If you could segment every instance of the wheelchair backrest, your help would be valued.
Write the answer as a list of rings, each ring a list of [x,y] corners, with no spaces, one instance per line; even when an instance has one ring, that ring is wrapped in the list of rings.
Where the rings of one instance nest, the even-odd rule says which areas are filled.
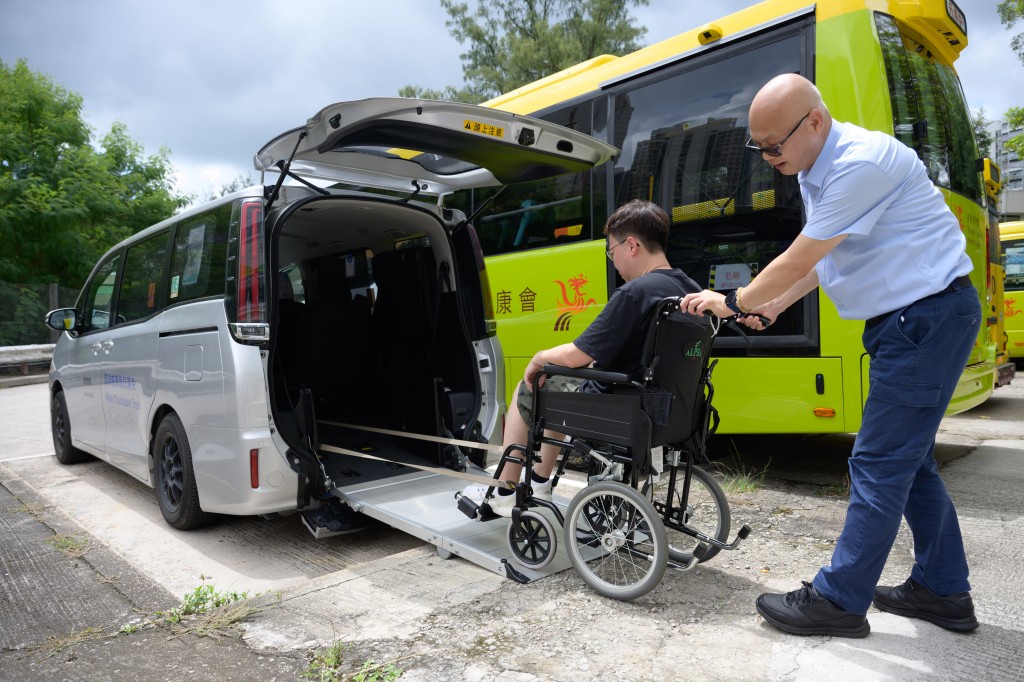
[[[651,447],[686,442],[700,426],[706,407],[705,388],[703,380],[716,331],[711,318],[681,312],[674,303],[675,299],[665,299],[656,308],[646,337],[642,360],[649,397],[646,401],[651,407],[645,409],[652,418],[653,425]],[[672,395],[670,402],[657,400],[660,390]]]

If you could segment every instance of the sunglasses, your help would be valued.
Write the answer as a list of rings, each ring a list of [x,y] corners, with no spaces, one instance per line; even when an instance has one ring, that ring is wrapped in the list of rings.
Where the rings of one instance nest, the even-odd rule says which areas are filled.
[[[811,112],[808,112],[784,138],[779,143],[765,147],[761,147],[754,143],[751,137],[745,145],[746,148],[760,155],[767,155],[773,157],[779,157],[782,153],[782,146],[799,128],[802,123],[807,119]]]

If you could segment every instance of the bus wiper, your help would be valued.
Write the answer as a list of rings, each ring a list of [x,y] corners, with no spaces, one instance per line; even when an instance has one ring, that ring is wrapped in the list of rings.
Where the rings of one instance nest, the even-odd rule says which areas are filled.
[[[718,207],[720,217],[724,216],[728,205],[734,201],[738,196],[739,191],[746,181],[748,181],[755,171],[759,169],[758,164],[754,163],[746,175],[738,182],[734,191],[721,206]]]

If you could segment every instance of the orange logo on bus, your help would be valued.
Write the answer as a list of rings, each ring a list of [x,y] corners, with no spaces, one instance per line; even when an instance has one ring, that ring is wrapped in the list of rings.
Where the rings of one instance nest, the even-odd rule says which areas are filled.
[[[569,279],[565,282],[554,280],[561,290],[561,300],[556,302],[560,314],[555,323],[554,331],[567,331],[573,316],[582,312],[591,306],[596,304],[596,300],[586,294],[582,289],[589,281],[583,273]],[[570,299],[569,288],[573,293]]]

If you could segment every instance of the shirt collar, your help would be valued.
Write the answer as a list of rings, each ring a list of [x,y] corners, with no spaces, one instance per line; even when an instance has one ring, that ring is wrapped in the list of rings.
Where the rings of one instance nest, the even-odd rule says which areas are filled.
[[[809,170],[798,172],[798,181],[802,184],[811,184],[819,190],[834,160],[834,152],[842,133],[843,123],[833,120],[823,148]]]

